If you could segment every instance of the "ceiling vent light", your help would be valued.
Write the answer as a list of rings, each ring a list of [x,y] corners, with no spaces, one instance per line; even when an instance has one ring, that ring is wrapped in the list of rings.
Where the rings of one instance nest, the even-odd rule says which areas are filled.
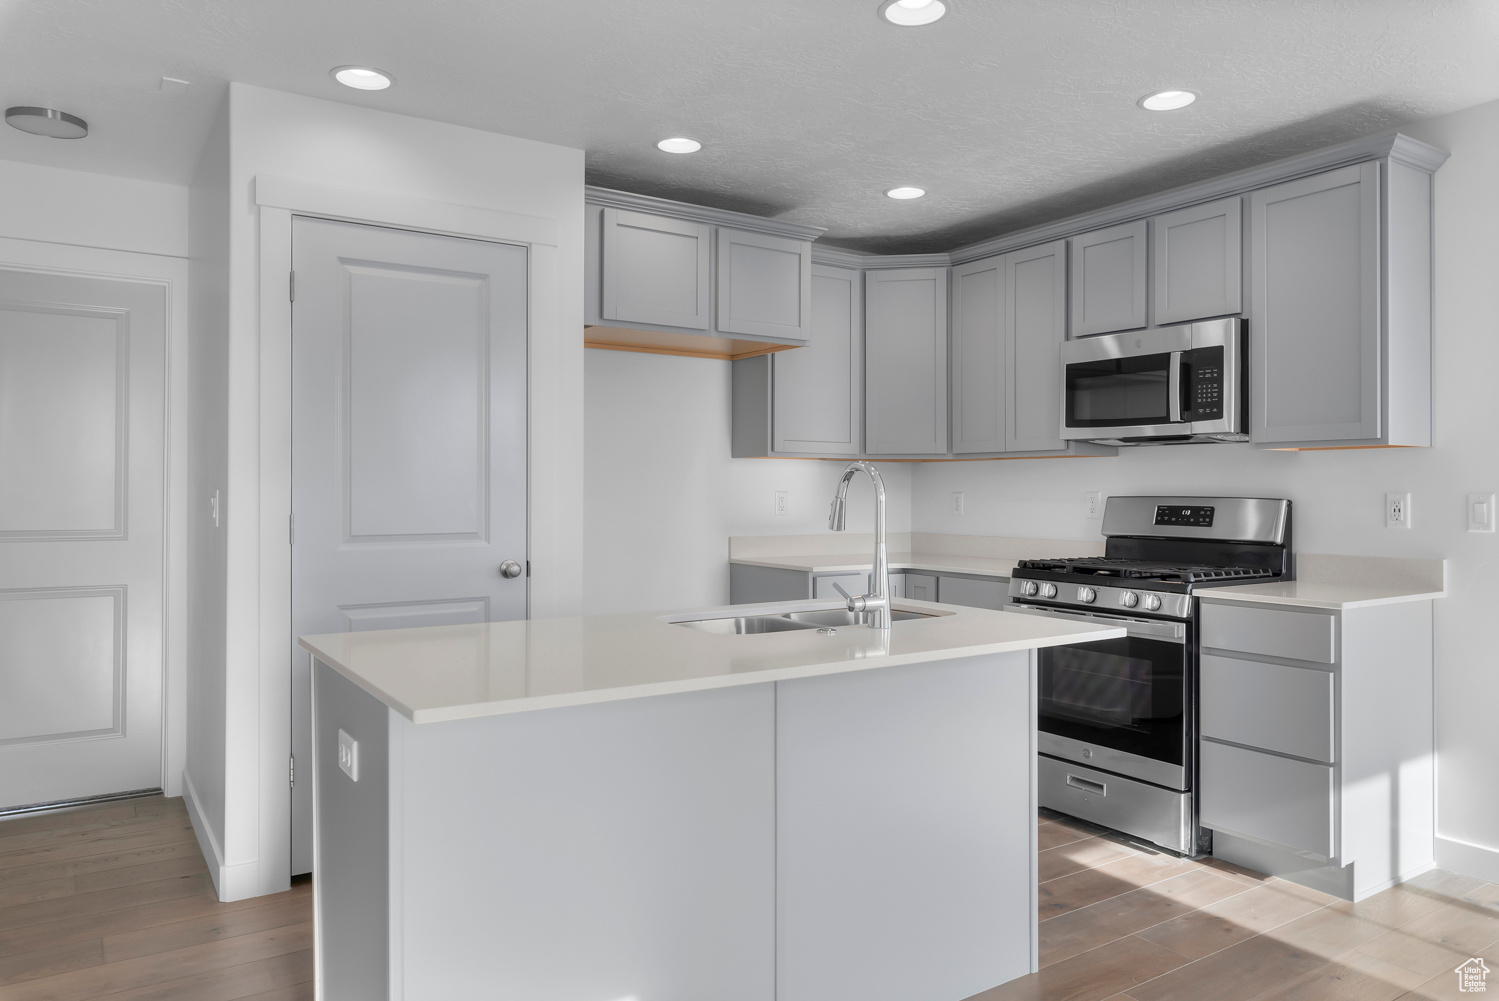
[[[390,74],[372,67],[360,66],[341,66],[332,70],[331,75],[337,82],[351,88],[366,91],[380,91],[392,86],[394,79]]]
[[[942,18],[948,10],[943,0],[884,0],[879,9],[880,16],[890,23],[899,26],[918,26],[930,24]]]
[[[677,154],[687,154],[696,152],[702,149],[702,143],[694,139],[686,137],[670,137],[659,141],[656,145],[661,151]]]
[[[886,190],[885,195],[890,198],[900,200],[907,200],[919,198],[926,194],[925,189],[913,186],[901,186]]]
[[[5,117],[8,124],[24,132],[48,137],[64,139],[76,139],[85,137],[88,133],[88,125],[84,120],[76,116],[50,108],[28,107],[13,107],[6,110]]]
[[[1197,94],[1188,90],[1169,89],[1153,93],[1141,98],[1137,103],[1144,109],[1150,111],[1169,111],[1182,109],[1193,103],[1197,98]]]

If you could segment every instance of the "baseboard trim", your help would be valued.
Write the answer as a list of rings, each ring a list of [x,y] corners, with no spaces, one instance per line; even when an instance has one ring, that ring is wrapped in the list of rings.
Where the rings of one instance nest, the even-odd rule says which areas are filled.
[[[1499,884],[1499,850],[1480,846],[1440,836],[1434,838],[1437,867],[1442,869]]]
[[[223,855],[212,829],[203,814],[190,774],[185,769],[182,775],[183,797],[189,818],[214,884],[215,890],[221,901],[228,900],[224,893],[224,870]]]

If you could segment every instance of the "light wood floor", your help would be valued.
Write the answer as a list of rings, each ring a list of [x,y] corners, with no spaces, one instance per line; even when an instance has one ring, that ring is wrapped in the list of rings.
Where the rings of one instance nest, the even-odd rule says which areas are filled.
[[[181,800],[157,796],[0,820],[0,1001],[78,1001],[97,998],[113,1001],[312,1001],[311,883],[302,880],[289,892],[227,904],[219,903]]]
[[[1041,972],[970,998],[970,1001],[1324,1001],[1379,1001],[1474,998],[1458,992],[1454,968],[1471,956],[1483,957],[1499,971],[1499,885],[1437,871],[1354,905],[1278,879],[1265,878],[1214,860],[1193,862],[1150,851],[1075,822],[1043,815],[1040,822]],[[311,1001],[311,886],[305,880],[286,893],[227,904],[218,903],[180,799],[147,798],[0,821],[0,1001]]]
[[[1459,993],[1455,968],[1471,957],[1486,957],[1489,966],[1499,972],[1499,885],[1436,870],[1356,904],[1213,860],[1191,862],[1129,844],[1081,824],[1043,815],[1040,824],[1040,972],[975,996],[968,1001],[1273,1001],[1379,1001],[1475,998],[1473,993]],[[1494,974],[1490,992],[1499,993],[1499,973]]]

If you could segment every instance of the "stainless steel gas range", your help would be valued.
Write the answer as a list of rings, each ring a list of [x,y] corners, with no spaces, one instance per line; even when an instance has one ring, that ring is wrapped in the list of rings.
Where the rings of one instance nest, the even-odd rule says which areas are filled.
[[[1290,502],[1282,499],[1162,496],[1109,497],[1103,518],[1104,557],[1020,561],[1011,579],[1009,612],[1056,617],[1104,619],[1128,629],[1126,638],[1039,650],[1038,763],[1041,806],[1126,833],[1187,856],[1209,852],[1211,834],[1199,828],[1195,803],[1199,653],[1196,594],[1201,588],[1294,578]]]

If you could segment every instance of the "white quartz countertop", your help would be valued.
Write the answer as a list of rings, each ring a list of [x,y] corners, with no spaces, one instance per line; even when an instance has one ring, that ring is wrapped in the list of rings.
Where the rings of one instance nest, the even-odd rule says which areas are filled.
[[[931,573],[959,573],[1010,577],[1019,559],[1011,557],[990,557],[898,552],[889,554],[888,558],[891,571],[919,571]],[[855,555],[825,554],[795,554],[760,557],[732,557],[730,563],[775,568],[814,573],[835,572],[866,572],[872,569],[871,553]]]
[[[1293,581],[1240,585],[1202,589],[1199,593],[1204,601],[1219,603],[1244,603],[1277,604],[1336,610],[1446,598],[1445,560],[1424,558],[1375,557],[1304,553],[1297,556],[1297,579]]]
[[[716,634],[674,624],[687,619],[843,608],[842,602],[786,602],[664,613],[638,613],[317,635],[299,638],[301,647],[413,722],[426,723],[798,678],[1116,638],[1125,632],[1115,627],[900,599],[895,608],[938,613],[930,618],[897,621],[889,631],[841,625],[832,636],[810,629],[746,635]]]

